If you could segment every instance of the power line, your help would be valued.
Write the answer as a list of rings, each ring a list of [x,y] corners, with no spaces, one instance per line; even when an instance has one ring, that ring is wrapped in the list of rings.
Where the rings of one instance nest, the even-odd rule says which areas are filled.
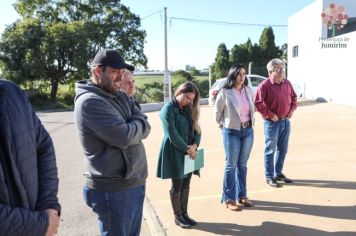
[[[276,25],[258,24],[245,23],[237,22],[217,21],[209,20],[194,19],[190,18],[174,17],[170,17],[170,20],[178,20],[190,22],[202,23],[206,24],[225,25],[241,26],[256,27],[270,27],[268,26],[275,27],[287,27],[287,25]]]
[[[159,14],[157,13],[162,13],[162,10],[158,10],[158,11],[152,13],[146,16],[141,18],[141,20],[145,19],[154,15]]]

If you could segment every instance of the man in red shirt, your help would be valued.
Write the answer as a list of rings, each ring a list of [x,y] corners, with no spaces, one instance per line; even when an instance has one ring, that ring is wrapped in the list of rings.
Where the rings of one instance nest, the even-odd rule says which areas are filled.
[[[281,187],[281,184],[276,181],[281,181],[287,183],[293,182],[282,173],[284,161],[287,151],[290,132],[290,119],[292,116],[294,111],[297,107],[297,97],[290,82],[285,79],[285,68],[282,60],[275,58],[270,61],[267,65],[267,69],[269,74],[269,79],[262,82],[258,87],[255,98],[255,104],[256,108],[261,114],[264,119],[264,129],[265,141],[264,160],[266,180],[267,184],[273,187]]]

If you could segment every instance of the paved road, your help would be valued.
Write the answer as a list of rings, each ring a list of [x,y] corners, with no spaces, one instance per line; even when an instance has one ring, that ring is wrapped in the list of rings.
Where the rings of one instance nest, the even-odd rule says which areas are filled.
[[[292,121],[292,133],[289,152],[286,160],[285,171],[295,182],[280,189],[273,189],[265,184],[262,159],[263,145],[262,120],[257,116],[255,128],[255,141],[251,157],[248,163],[248,187],[249,197],[255,202],[255,207],[238,212],[228,211],[220,202],[222,176],[225,163],[220,131],[212,118],[212,108],[204,105],[201,110],[201,124],[204,133],[201,146],[205,148],[206,162],[200,178],[192,178],[190,205],[190,215],[200,223],[188,231],[174,226],[168,193],[170,181],[159,179],[155,177],[158,150],[162,136],[162,131],[157,112],[148,113],[153,130],[148,139],[144,141],[148,157],[149,175],[147,182],[147,195],[153,210],[148,215],[157,215],[162,227],[161,229],[152,227],[152,217],[148,217],[147,227],[144,221],[142,235],[149,235],[148,228],[154,232],[162,232],[168,235],[274,235],[311,235],[315,236],[328,235],[356,235],[356,144],[356,108],[330,104],[306,103],[296,111]],[[41,119],[52,135],[57,153],[60,181],[59,197],[63,207],[63,212],[59,235],[83,235],[88,236],[99,235],[95,216],[83,202],[81,189],[83,184],[84,159],[75,131],[71,112],[59,112],[55,113],[38,113]]]

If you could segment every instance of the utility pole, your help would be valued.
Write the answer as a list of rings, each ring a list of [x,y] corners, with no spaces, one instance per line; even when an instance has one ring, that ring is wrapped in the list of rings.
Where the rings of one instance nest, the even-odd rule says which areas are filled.
[[[211,67],[212,67],[210,64],[209,69],[209,73],[208,71],[209,75],[209,92],[211,88],[211,87],[212,83],[211,85],[212,75],[211,76],[212,72]]]
[[[167,9],[168,8],[164,7],[164,44],[165,62],[165,67],[163,84],[164,86],[163,90],[164,96],[164,101],[165,103],[169,101],[171,98],[171,83],[170,74],[168,70],[168,59],[167,40]]]

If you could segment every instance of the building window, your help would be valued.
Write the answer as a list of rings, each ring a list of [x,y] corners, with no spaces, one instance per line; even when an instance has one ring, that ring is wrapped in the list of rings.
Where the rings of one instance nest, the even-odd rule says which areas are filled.
[[[292,51],[293,49],[292,53],[292,57],[298,57],[298,46],[293,46]]]

